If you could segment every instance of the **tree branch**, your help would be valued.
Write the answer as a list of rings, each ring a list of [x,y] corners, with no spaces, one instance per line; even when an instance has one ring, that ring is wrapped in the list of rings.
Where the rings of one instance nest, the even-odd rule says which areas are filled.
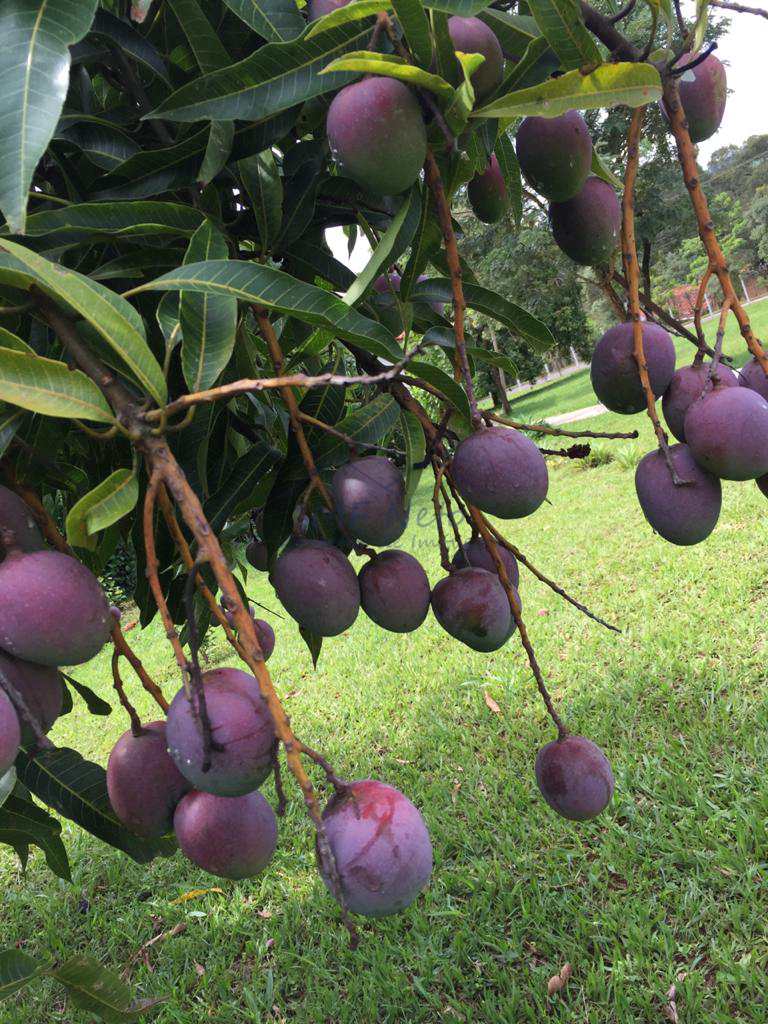
[[[701,186],[696,161],[696,151],[691,140],[680,97],[677,80],[669,77],[664,84],[664,100],[671,127],[676,139],[679,159],[698,225],[699,235],[709,259],[709,263],[720,284],[724,299],[728,300],[743,337],[749,349],[768,376],[768,358],[752,329],[749,318],[734,289],[727,262],[718,241],[706,198]]]
[[[629,129],[627,146],[628,152],[622,203],[622,255],[628,286],[630,309],[633,325],[634,354],[646,400],[647,412],[674,484],[679,486],[683,483],[677,473],[671,458],[666,434],[661,426],[656,409],[656,400],[649,377],[643,342],[642,316],[640,302],[640,271],[636,248],[634,218],[634,193],[639,161],[639,146],[646,107],[638,107],[633,113]]]
[[[310,388],[332,385],[340,386],[357,385],[380,385],[397,378],[406,366],[423,351],[424,345],[420,343],[404,355],[403,359],[394,364],[388,369],[372,375],[346,376],[328,373],[312,376],[301,373],[260,379],[243,379],[203,391],[184,395],[166,405],[161,409],[154,409],[146,413],[144,418],[146,422],[155,423],[199,404],[205,404],[220,400],[227,400],[240,394],[273,389],[280,390],[293,387]]]

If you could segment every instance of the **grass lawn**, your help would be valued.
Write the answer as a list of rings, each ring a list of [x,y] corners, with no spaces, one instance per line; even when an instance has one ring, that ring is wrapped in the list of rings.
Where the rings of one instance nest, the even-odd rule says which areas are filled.
[[[513,416],[527,422],[538,422],[546,416],[568,412],[594,405],[598,401],[591,386],[589,368],[550,383],[543,384],[511,401]],[[748,360],[749,355],[734,318],[730,316],[722,350],[734,359],[734,367],[740,367]],[[746,307],[756,335],[765,341],[768,337],[768,298],[750,304]],[[695,352],[694,345],[683,339],[673,337],[678,355],[678,366],[690,363]],[[714,345],[717,326],[717,317],[704,323],[704,330],[709,344]]]
[[[430,889],[403,916],[363,926],[361,948],[352,953],[332,902],[314,871],[312,835],[295,786],[274,862],[262,877],[244,884],[219,883],[179,857],[140,867],[65,823],[75,884],[52,879],[35,851],[25,876],[6,852],[0,852],[3,942],[42,956],[64,957],[80,949],[123,971],[142,996],[168,997],[153,1019],[162,1024],[286,1021],[314,1024],[445,1022],[639,1024],[665,1021],[666,992],[675,983],[680,1024],[765,1024],[768,939],[765,920],[767,857],[766,569],[754,531],[765,519],[766,501],[752,484],[726,485],[722,519],[713,537],[695,549],[676,549],[652,535],[635,501],[631,466],[653,443],[644,417],[601,416],[594,426],[643,430],[640,442],[619,442],[619,459],[593,467],[551,459],[550,503],[507,531],[535,563],[624,630],[619,637],[588,621],[527,574],[521,588],[527,622],[559,709],[573,729],[598,741],[613,762],[617,784],[614,803],[597,822],[578,825],[561,820],[539,799],[532,771],[536,750],[553,735],[518,643],[489,656],[475,654],[447,637],[431,617],[415,636],[384,634],[362,615],[346,635],[327,641],[316,673],[292,622],[275,620],[278,644],[270,665],[298,733],[327,754],[343,775],[382,778],[405,791],[423,809],[435,846],[435,871]],[[127,725],[119,707],[109,719],[95,719],[78,710],[58,723],[51,737],[105,763],[111,746]],[[87,1021],[62,1003],[60,991],[44,981],[2,1005],[2,1024]],[[426,480],[401,545],[420,557],[435,582],[440,575]],[[158,625],[129,637],[169,695],[178,685],[169,648]],[[106,697],[111,691],[107,653],[75,673]],[[568,961],[574,974],[561,995],[548,999],[546,982]],[[274,607],[265,579],[248,580],[252,595]],[[208,653],[213,664],[230,658],[218,637]],[[136,686],[132,692],[144,716],[156,716]],[[146,942],[179,926],[185,929],[141,951]],[[485,693],[499,703],[500,715],[486,706]],[[182,903],[178,898],[195,889],[208,890]]]

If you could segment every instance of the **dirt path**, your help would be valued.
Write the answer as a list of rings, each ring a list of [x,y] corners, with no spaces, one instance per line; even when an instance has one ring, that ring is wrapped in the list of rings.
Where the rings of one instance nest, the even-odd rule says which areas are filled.
[[[597,416],[608,411],[604,405],[597,404],[592,406],[546,418],[545,422],[553,427],[575,422]]]

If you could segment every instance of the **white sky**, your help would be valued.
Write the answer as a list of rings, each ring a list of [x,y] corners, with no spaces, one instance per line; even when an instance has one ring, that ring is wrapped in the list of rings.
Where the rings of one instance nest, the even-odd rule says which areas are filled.
[[[705,166],[714,150],[729,144],[739,145],[752,135],[768,133],[768,20],[752,15],[733,14],[728,34],[720,40],[716,55],[727,65],[728,86],[731,90],[721,128],[715,136],[700,145],[699,150],[701,163]],[[325,235],[334,256],[356,273],[363,269],[371,253],[370,247],[365,239],[359,240],[350,259],[347,254],[347,240],[340,228],[332,228]],[[684,13],[690,18],[693,4],[684,4]],[[761,6],[761,0],[749,0],[754,6]]]

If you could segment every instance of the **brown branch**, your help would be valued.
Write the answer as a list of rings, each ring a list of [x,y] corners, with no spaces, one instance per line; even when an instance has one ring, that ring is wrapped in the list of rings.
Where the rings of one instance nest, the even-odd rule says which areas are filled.
[[[678,320],[672,316],[662,307],[653,300],[646,302],[644,298],[641,305],[649,318],[664,324],[674,333],[687,340],[698,347],[699,342],[695,334],[690,331]],[[614,269],[612,277],[624,290],[628,292],[628,283],[625,277],[618,271]],[[706,347],[705,353],[711,355],[712,350]],[[622,316],[626,315],[622,311]]]
[[[146,413],[144,418],[147,422],[156,423],[177,413],[188,410],[192,406],[209,403],[220,400],[227,400],[240,394],[273,389],[282,390],[286,388],[297,387],[306,389],[330,385],[340,386],[357,385],[381,385],[397,378],[402,371],[424,349],[421,343],[404,355],[402,359],[386,370],[370,375],[346,376],[329,373],[312,376],[300,373],[290,375],[259,379],[243,379],[203,391],[184,395],[166,405],[161,409],[154,409]]]
[[[616,440],[621,439],[637,439],[640,434],[637,430],[625,433],[617,432],[571,431],[542,424],[528,424],[515,421],[491,413],[483,413],[484,419],[498,423],[519,430],[534,433],[578,439],[583,438]]]
[[[557,729],[559,739],[563,739],[569,734],[557,712],[547,688],[523,619],[520,600],[508,577],[505,565],[499,554],[498,546],[481,511],[469,504],[469,512],[476,527],[485,544],[487,550],[494,562],[498,576],[508,598],[512,614],[515,620],[522,644],[524,648],[540,694],[547,710]]]
[[[181,556],[187,571],[191,570],[196,563],[188,543],[179,525],[173,510],[172,504],[165,486],[161,486],[158,490],[157,499],[170,534]],[[226,615],[212,591],[208,588],[198,568],[197,573],[197,583],[198,591],[206,602],[214,617],[224,629],[227,639],[242,659],[244,653],[233,631],[229,625]]]
[[[188,680],[188,662],[167,604],[159,578],[159,564],[156,552],[154,529],[154,516],[157,494],[162,481],[162,471],[158,468],[150,469],[150,477],[146,491],[143,509],[143,531],[145,550],[147,578],[168,639],[173,649],[177,664],[181,671],[185,686]]]
[[[435,478],[435,482],[432,498],[442,567],[447,573],[452,570],[442,519],[442,511],[440,501],[440,497],[442,478],[447,464],[442,464],[439,468],[433,459],[433,470]]]
[[[633,113],[629,129],[627,147],[628,152],[622,203],[622,257],[627,280],[631,315],[633,323],[634,356],[645,395],[648,415],[651,421],[661,450],[675,486],[682,484],[670,456],[667,437],[660,423],[656,409],[656,399],[650,381],[644,349],[642,317],[640,302],[640,271],[636,249],[634,215],[634,192],[639,162],[639,146],[646,107],[638,107]]]
[[[397,449],[380,445],[375,443],[360,441],[340,431],[331,425],[312,416],[303,412],[299,411],[299,419],[302,423],[322,430],[342,441],[350,447],[353,451],[359,449],[375,450],[390,454],[399,455],[405,454]]]
[[[113,648],[111,663],[114,688],[118,696],[119,701],[128,714],[131,725],[131,731],[134,736],[140,736],[142,732],[142,724],[138,714],[128,698],[120,675],[119,664],[121,654],[118,648]]]
[[[764,371],[768,376],[768,357],[753,332],[749,319],[734,289],[727,262],[718,241],[706,198],[701,186],[696,161],[696,151],[691,139],[680,99],[678,81],[670,76],[664,83],[664,100],[671,128],[675,136],[679,159],[698,225],[699,235],[709,259],[709,263],[720,284],[724,299],[728,300],[746,344]]]
[[[288,717],[276,692],[259,647],[253,619],[243,602],[217,537],[208,522],[199,499],[191,487],[164,438],[152,434],[131,394],[118,383],[109,383],[110,403],[140,452],[145,456],[150,472],[143,517],[148,573],[153,592],[180,667],[187,673],[186,661],[160,586],[153,528],[154,509],[160,483],[164,484],[180,512],[183,520],[197,544],[198,560],[208,563],[237,630],[245,662],[255,677],[272,717],[276,734],[284,748],[288,765],[302,792],[307,810],[316,830],[318,854],[334,895],[339,903],[343,920],[350,933],[352,945],[357,945],[357,932],[347,910],[337,866],[329,843],[316,794],[302,763],[302,747],[292,731]],[[75,325],[44,297],[38,301],[38,306],[80,368],[99,383],[108,372],[81,341]]]
[[[331,511],[335,510],[333,500],[316,467],[301,421],[301,415],[296,397],[291,387],[285,386],[279,390],[288,410],[292,429],[311,484],[318,490],[326,506]],[[279,377],[283,372],[284,359],[282,350],[266,310],[260,307],[253,307],[262,336],[266,343],[276,373]]]
[[[474,429],[479,429],[482,425],[482,418],[478,411],[465,344],[464,322],[466,307],[463,290],[461,267],[456,237],[453,227],[450,204],[447,197],[438,165],[432,152],[428,150],[424,167],[426,182],[433,195],[443,235],[453,294],[455,350],[455,376],[457,381],[463,379],[469,405],[472,424]]]
[[[731,0],[709,0],[709,6],[725,9],[739,13],[752,14],[768,19],[768,10],[753,7],[736,3]]]
[[[541,582],[587,617],[613,632],[621,633],[620,629],[603,619],[573,597],[559,585],[542,572],[513,544],[507,540],[493,524],[489,523],[489,528],[497,542],[507,549],[515,558],[521,564]]]
[[[609,50],[614,58],[635,63],[641,59],[641,52],[615,28],[610,18],[597,11],[585,2],[581,2],[580,6],[585,25]]]
[[[705,300],[707,287],[713,272],[712,266],[708,265],[702,277],[697,294],[694,309],[694,324],[698,341],[698,346],[699,350],[696,356],[695,362],[700,363],[703,359],[706,342],[702,325],[703,308]]]
[[[447,514],[452,529],[457,546],[458,553],[462,550],[462,540],[458,525],[454,516],[450,494],[443,481],[440,487]]]
[[[167,713],[169,705],[160,688],[154,681],[145,668],[142,662],[127,642],[123,633],[119,622],[115,619],[111,628],[111,635],[114,647],[116,653],[124,657],[130,664],[140,681],[145,691],[152,697],[163,712]]]
[[[624,320],[626,316],[626,311],[623,303],[621,299],[616,293],[609,278],[613,275],[608,274],[600,279],[599,286],[608,299],[614,310],[621,320]]]

